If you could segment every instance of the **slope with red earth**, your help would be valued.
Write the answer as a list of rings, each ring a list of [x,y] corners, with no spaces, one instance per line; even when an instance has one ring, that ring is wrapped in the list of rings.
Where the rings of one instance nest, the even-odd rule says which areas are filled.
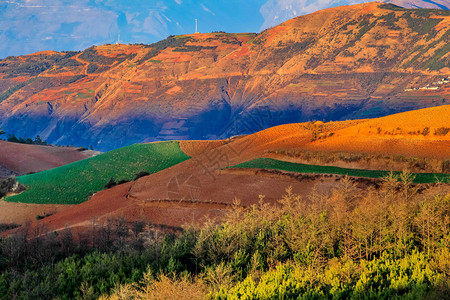
[[[246,206],[258,203],[261,194],[265,196],[265,201],[273,202],[280,198],[287,187],[291,186],[294,192],[306,197],[313,189],[326,192],[331,190],[339,181],[340,175],[319,175],[315,176],[284,174],[273,172],[245,170],[226,171],[221,169],[267,155],[267,151],[281,149],[313,149],[326,152],[336,150],[366,153],[370,152],[391,155],[401,154],[406,156],[423,154],[427,157],[450,158],[450,132],[445,135],[435,135],[433,129],[449,126],[449,105],[393,115],[379,119],[324,123],[304,123],[283,125],[267,129],[255,134],[221,141],[181,141],[180,147],[192,155],[191,159],[162,171],[116,187],[97,193],[88,201],[40,221],[52,230],[62,229],[66,226],[82,229],[93,219],[103,223],[107,218],[125,216],[129,221],[144,219],[155,224],[180,226],[186,223],[201,222],[207,217],[221,217],[236,199],[240,199],[240,204]],[[431,133],[425,136],[406,133],[394,135],[384,133],[392,126],[396,126],[411,132],[426,127],[430,127]],[[328,137],[316,140],[312,139],[318,125]],[[377,127],[383,128],[379,134]],[[396,146],[392,147],[394,141]]]
[[[408,10],[380,3],[367,3],[329,9],[293,19],[256,35],[251,33],[233,34],[216,33],[173,36],[152,45],[107,45],[89,48],[80,53],[70,52],[61,53],[49,52],[34,55],[4,59],[0,63],[0,127],[21,136],[33,136],[39,134],[50,142],[80,145],[94,145],[95,149],[108,150],[136,142],[178,139],[217,139],[254,132],[280,124],[317,120],[328,121],[377,117],[403,111],[446,104],[450,101],[450,83],[441,80],[450,75],[449,44],[450,12],[442,10]],[[428,86],[434,89],[417,89]]]
[[[90,150],[85,150],[81,148],[48,146],[14,143],[0,140],[0,165],[16,175],[23,175],[32,172],[34,173],[50,169],[87,158],[91,157],[97,154],[98,152]]]

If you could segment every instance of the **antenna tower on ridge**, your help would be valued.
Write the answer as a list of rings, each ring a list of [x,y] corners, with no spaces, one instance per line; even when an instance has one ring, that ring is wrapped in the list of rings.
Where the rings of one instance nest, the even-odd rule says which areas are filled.
[[[199,20],[195,19],[195,33],[198,34],[199,33],[198,30],[198,21]]]

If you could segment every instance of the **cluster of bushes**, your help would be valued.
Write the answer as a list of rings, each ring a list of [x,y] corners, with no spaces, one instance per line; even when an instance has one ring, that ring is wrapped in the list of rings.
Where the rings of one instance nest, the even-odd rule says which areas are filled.
[[[148,46],[149,47],[151,48],[149,52],[140,60],[136,63],[140,64],[152,58],[158,54],[161,51],[169,47],[176,48],[180,47],[184,47],[187,42],[193,39],[189,38],[191,37],[178,36],[174,36],[172,35],[170,36],[164,40],[159,41]]]
[[[104,187],[105,189],[109,189],[117,185],[123,184],[129,182],[130,182],[130,180],[124,179],[121,180],[116,182],[116,181],[112,176],[110,179]],[[142,172],[137,173],[133,180],[134,181],[142,177],[150,175],[150,173],[145,171],[140,171]]]
[[[23,138],[21,137],[17,138],[13,133],[12,135],[8,135],[7,141],[15,143],[29,144],[40,145],[47,145],[47,141],[43,141],[41,137],[38,135],[36,136],[34,140],[29,137],[27,138]]]
[[[209,298],[214,299],[276,299],[300,298],[304,299],[359,298],[373,299],[445,297],[449,282],[450,194],[425,191],[420,195],[407,176],[402,174],[402,182],[392,177],[386,178],[380,188],[361,190],[348,178],[330,195],[323,195],[316,192],[304,199],[288,190],[286,195],[275,205],[265,203],[262,196],[259,204],[243,209],[238,202],[221,223],[208,222],[199,228],[187,228],[180,233],[161,236],[161,231],[141,222],[129,224],[123,219],[108,222],[101,226],[93,221],[92,231],[75,242],[69,229],[56,235],[52,233],[43,234],[43,229],[25,230],[33,236],[16,235],[1,241],[0,298],[78,298],[90,299],[103,295],[103,299],[166,299],[189,295],[193,299]]]
[[[4,178],[0,179],[0,198],[4,197],[6,195],[11,192],[19,193],[25,189],[23,185],[22,185],[17,181],[16,177],[10,177],[8,178]]]

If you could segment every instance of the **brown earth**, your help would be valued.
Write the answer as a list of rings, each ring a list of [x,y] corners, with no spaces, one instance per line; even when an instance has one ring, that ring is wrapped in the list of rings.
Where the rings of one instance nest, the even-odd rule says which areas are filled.
[[[29,221],[35,221],[37,216],[44,216],[47,214],[53,214],[61,211],[65,209],[69,209],[73,205],[53,205],[31,204],[8,202],[0,200],[0,224],[23,224]]]
[[[82,230],[91,224],[93,219],[101,223],[111,217],[124,217],[131,221],[144,219],[155,224],[178,226],[188,223],[198,223],[209,217],[214,218],[222,216],[237,198],[242,206],[249,206],[258,203],[262,194],[265,201],[273,203],[282,196],[288,186],[306,199],[312,191],[328,193],[338,184],[342,176],[328,175],[302,175],[283,172],[256,170],[222,169],[256,158],[265,156],[269,150],[286,149],[314,149],[322,151],[334,151],[338,145],[340,151],[353,151],[367,153],[382,153],[386,155],[402,154],[407,157],[413,154],[422,153],[429,158],[437,157],[450,159],[450,132],[445,135],[436,135],[433,130],[448,125],[450,105],[403,113],[372,120],[361,120],[325,123],[319,122],[282,125],[264,130],[255,134],[219,141],[180,141],[181,149],[192,155],[191,159],[162,171],[116,187],[97,193],[88,201],[44,219],[40,223],[45,225],[51,230],[59,230],[67,226]],[[430,127],[430,133],[423,137],[407,132]],[[396,134],[385,133],[393,126],[401,127],[405,132]],[[363,179],[361,185],[375,184],[376,180]],[[314,136],[326,136],[316,140]],[[395,142],[395,148],[388,141]],[[381,127],[381,132],[374,129]]]
[[[4,168],[5,176],[7,172],[17,175],[23,175],[32,172],[37,172],[50,169],[87,158],[91,157],[99,153],[98,152],[89,150],[84,150],[80,148],[33,145],[7,142],[7,141],[0,141],[0,167]]]
[[[219,139],[237,135],[251,133],[280,124],[318,120],[322,121],[371,118],[414,109],[448,104],[450,100],[450,83],[441,80],[450,75],[449,37],[450,31],[450,12],[442,10],[409,10],[378,3],[367,3],[358,5],[333,8],[296,18],[258,34],[247,33],[237,34],[216,33],[175,36],[151,45],[107,45],[89,48],[82,52],[42,52],[27,56],[6,58],[0,61],[0,128],[20,136],[34,136],[38,134],[50,142],[62,144],[93,145],[96,149],[107,150],[136,142],[179,139]],[[426,86],[440,89],[418,89]]]

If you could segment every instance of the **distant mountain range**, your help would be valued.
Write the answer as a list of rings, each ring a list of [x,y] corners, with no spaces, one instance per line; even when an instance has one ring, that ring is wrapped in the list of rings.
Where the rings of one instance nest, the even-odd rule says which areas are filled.
[[[0,59],[10,55],[22,55],[44,50],[66,51],[71,50],[82,50],[90,46],[120,41],[124,43],[152,43],[165,38],[171,34],[180,34],[193,33],[195,29],[195,19],[199,19],[199,32],[223,31],[230,32],[256,32],[279,24],[294,17],[330,7],[368,2],[368,0],[319,0],[315,1],[305,0],[219,0],[215,1],[195,0],[169,0],[151,1],[131,0],[125,1],[113,0],[105,1],[83,0],[78,1],[64,0],[11,0],[0,2]],[[389,2],[402,6],[416,8],[416,7],[449,9],[449,0],[393,0]]]
[[[450,84],[446,77],[450,72],[450,10],[410,10],[388,4],[368,3],[328,9],[293,19],[256,35],[251,33],[234,34],[216,33],[173,36],[152,45],[128,45],[114,44],[88,48],[82,52],[58,52],[50,51],[0,60],[0,128],[17,136],[32,137],[38,134],[50,143],[83,146],[93,145],[95,149],[106,150],[137,142],[176,139],[210,139],[254,132],[274,125],[313,120],[339,120],[382,116],[408,110],[450,103]]]

